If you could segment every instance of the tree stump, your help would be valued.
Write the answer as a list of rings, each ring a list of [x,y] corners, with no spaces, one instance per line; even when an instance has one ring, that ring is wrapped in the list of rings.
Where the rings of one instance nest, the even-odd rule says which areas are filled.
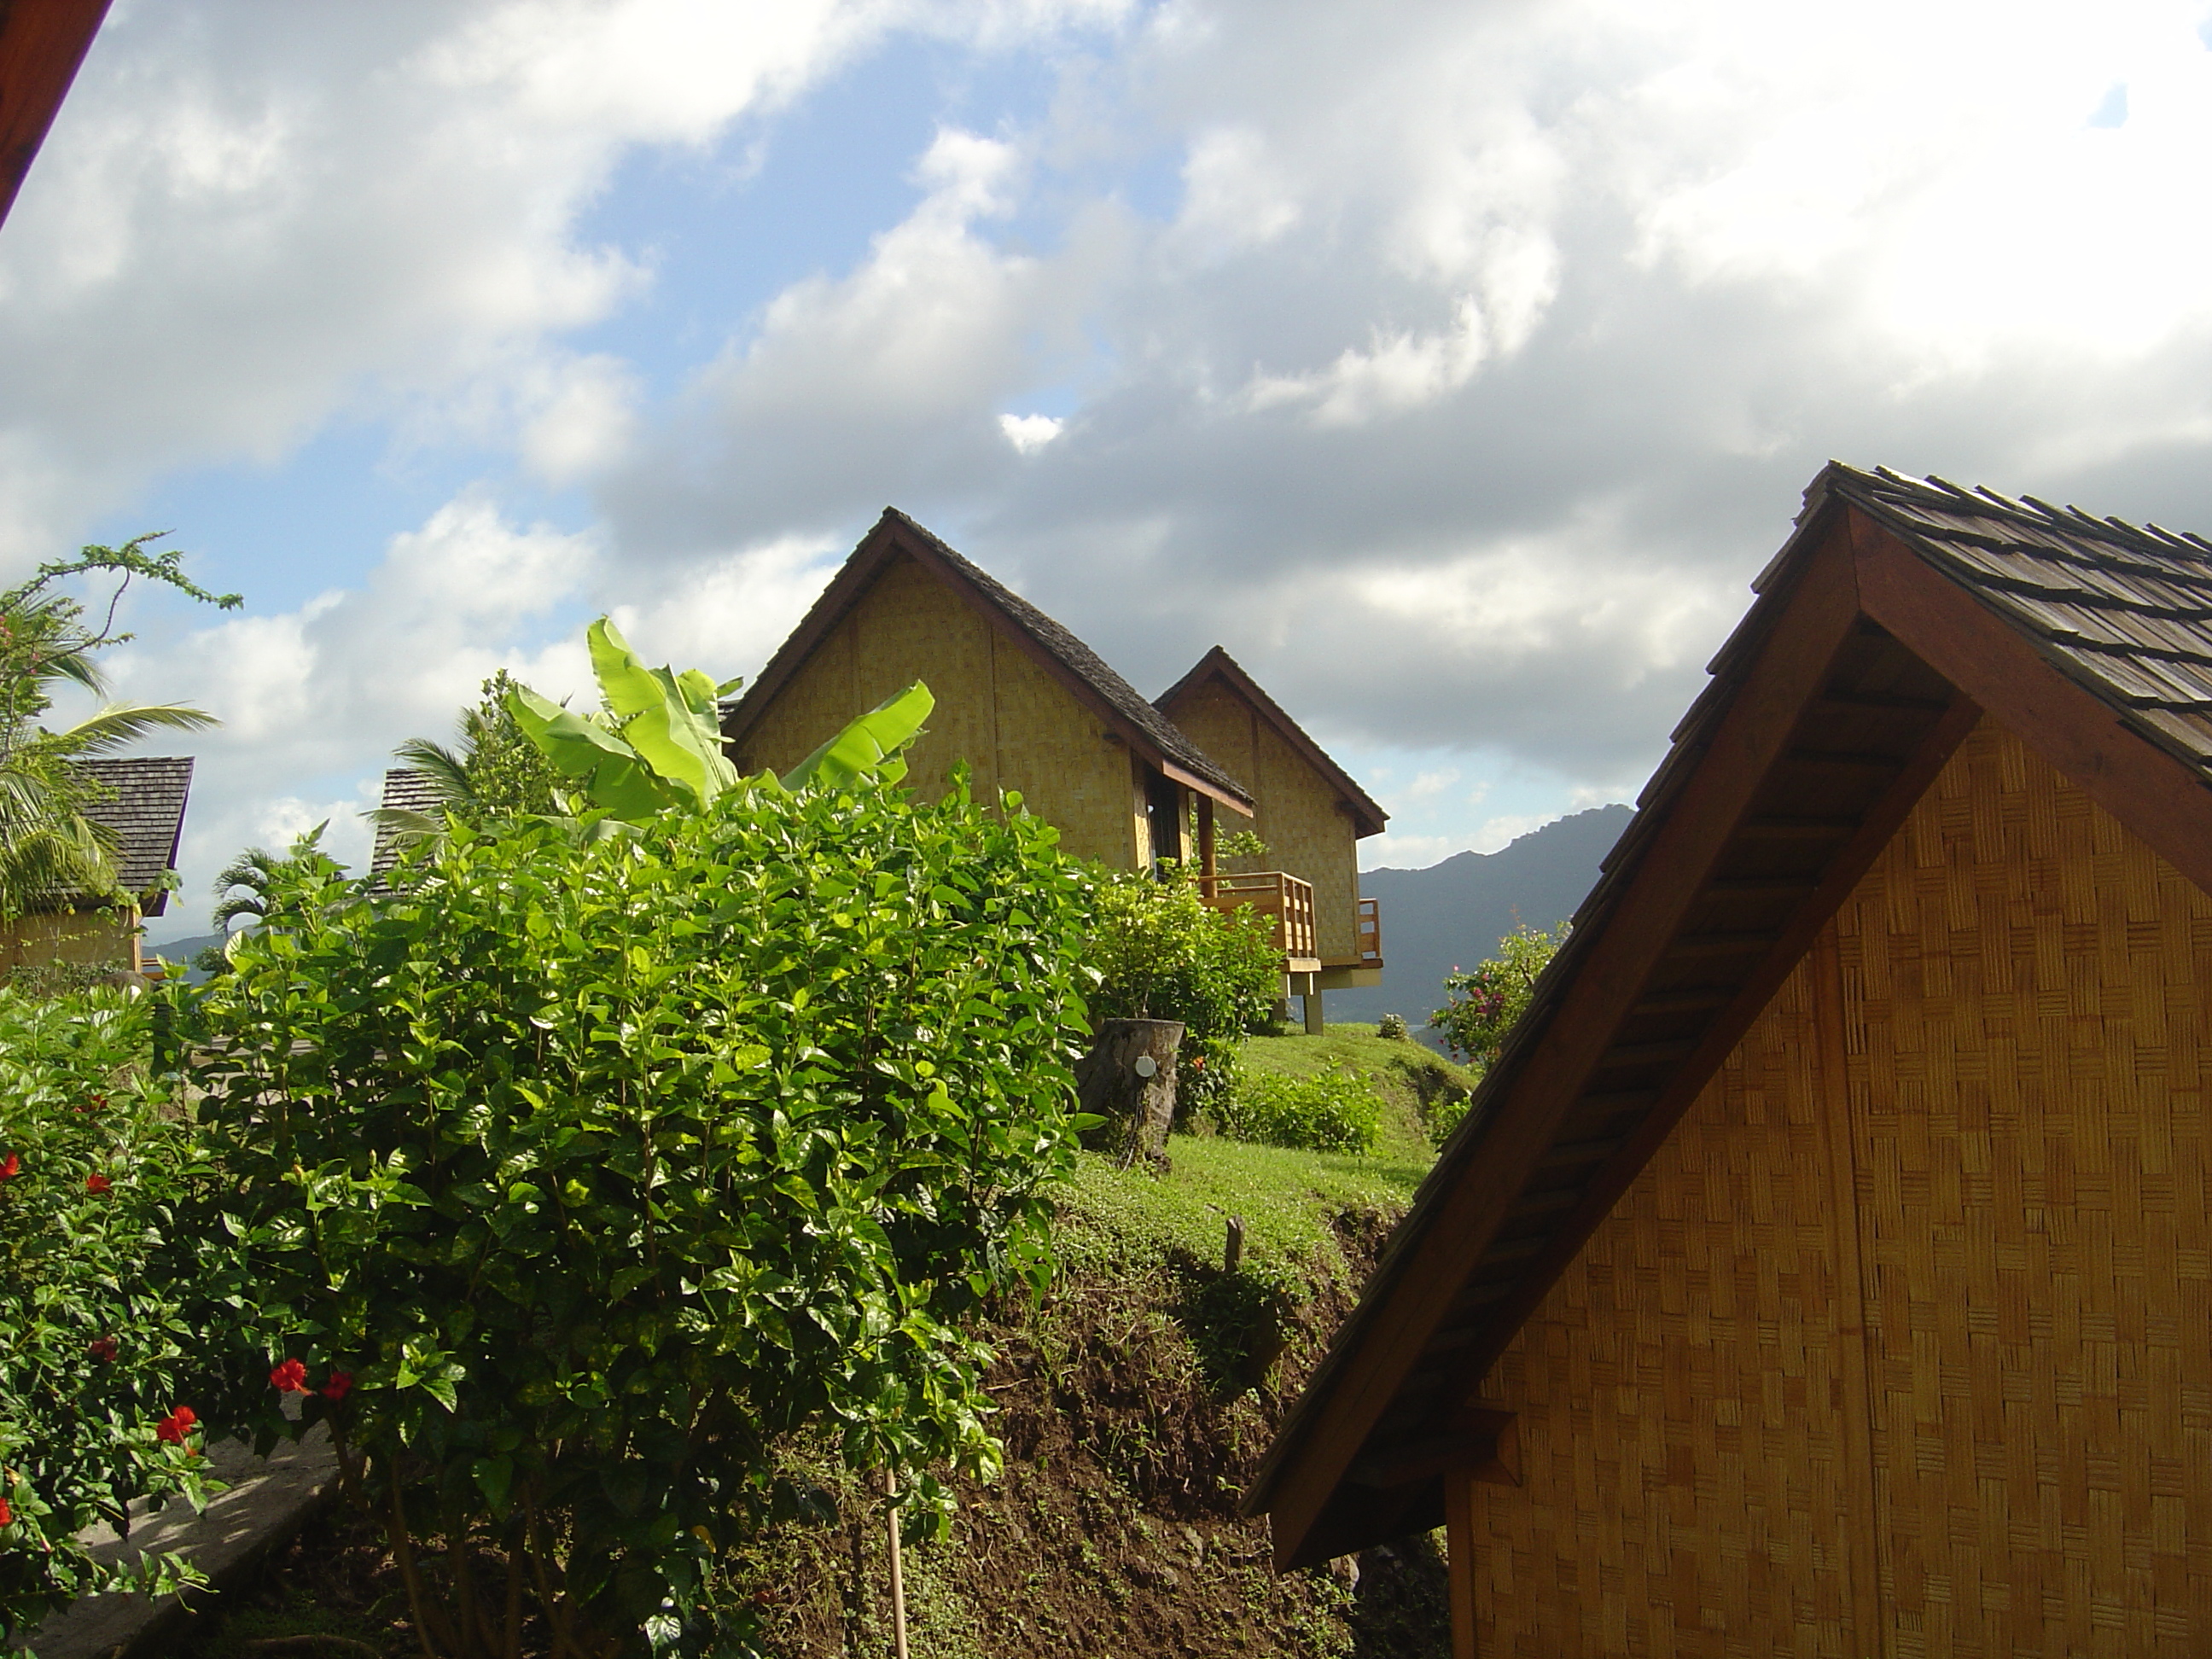
[[[1176,1103],[1176,1058],[1186,1028],[1182,1022],[1146,1019],[1109,1019],[1102,1022],[1095,1047],[1075,1066],[1080,1110],[1102,1115],[1108,1121],[1086,1133],[1085,1142],[1095,1148],[1118,1152],[1124,1168],[1141,1156],[1149,1162],[1163,1162]]]

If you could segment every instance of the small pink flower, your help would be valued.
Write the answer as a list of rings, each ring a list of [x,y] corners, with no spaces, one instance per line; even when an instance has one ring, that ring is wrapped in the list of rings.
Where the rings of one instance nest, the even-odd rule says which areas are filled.
[[[181,1445],[197,1421],[197,1413],[189,1406],[179,1406],[156,1425],[155,1431],[158,1439],[165,1443]]]
[[[106,1175],[95,1172],[88,1176],[85,1184],[86,1191],[94,1194],[105,1194],[111,1191],[112,1182]]]
[[[282,1393],[307,1393],[305,1364],[295,1357],[285,1360],[270,1373],[270,1384]]]
[[[88,1345],[88,1352],[92,1358],[101,1364],[111,1364],[118,1356],[118,1346],[112,1337],[102,1337],[94,1340]]]
[[[324,1397],[333,1402],[342,1401],[350,1390],[353,1380],[349,1373],[334,1370],[331,1373],[325,1383],[319,1391]]]
[[[21,1167],[18,1155],[11,1152],[0,1164],[0,1181],[12,1179],[19,1174]]]

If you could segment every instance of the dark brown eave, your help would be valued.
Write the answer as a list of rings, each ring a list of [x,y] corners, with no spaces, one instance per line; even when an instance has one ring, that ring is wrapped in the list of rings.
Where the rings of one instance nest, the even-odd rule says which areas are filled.
[[[1180,705],[1209,681],[1218,680],[1255,710],[1310,765],[1333,786],[1356,826],[1355,840],[1383,832],[1389,816],[1218,644],[1215,646],[1188,672],[1153,702],[1169,720],[1175,720]]]
[[[110,0],[0,0],[0,222],[3,222],[107,10]]]
[[[1881,510],[1884,479],[1832,466],[1814,483],[1798,532],[1759,580],[1759,598],[1712,665],[1713,682],[1693,705],[1523,1020],[1395,1236],[1372,1281],[1261,1463],[1245,1507],[1273,1515],[1278,1562],[1305,1565],[1431,1523],[1441,1516],[1441,1478],[1405,1449],[1436,1444],[1481,1378],[1705,1085],[1984,710],[2018,733],[2201,885],[2212,891],[2212,795],[2201,765],[2052,644],[2022,631],[2002,592],[1980,593],[1956,578],[1937,552],[1905,538],[1910,512]],[[1354,1468],[1425,1471],[1395,1486],[1352,1478]]]
[[[737,749],[812,653],[863,598],[890,562],[902,556],[912,558],[957,592],[1004,636],[1078,698],[1139,759],[1169,777],[1248,817],[1255,811],[1250,795],[1131,690],[1123,699],[1145,713],[1122,708],[1097,679],[1112,672],[1102,664],[1087,674],[1040,635],[1040,622],[1073,643],[1073,636],[1008,592],[904,514],[888,507],[799,623],[722,719],[725,746]]]

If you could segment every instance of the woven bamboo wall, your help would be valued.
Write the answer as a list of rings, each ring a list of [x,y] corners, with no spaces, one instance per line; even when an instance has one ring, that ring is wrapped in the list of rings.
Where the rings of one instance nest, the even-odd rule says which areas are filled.
[[[1481,1389],[1520,1410],[1527,1486],[1477,1487],[1479,1650],[1499,1654],[2183,1655],[2212,1648],[2212,1231],[2202,1073],[2212,981],[2212,902],[2007,732],[1986,723],[1963,747],[1826,933]]]
[[[1815,1039],[1809,969],[1799,969],[1503,1359],[1482,1394],[1518,1410],[1524,1487],[1476,1487],[1478,1652],[1494,1655],[1851,1654],[1846,1516],[1863,1516],[1836,1403],[1846,1383],[1838,1264],[1828,1224],[1826,1134],[1806,1054]]]
[[[744,769],[787,770],[851,720],[918,678],[928,683],[937,703],[927,731],[909,751],[909,781],[920,797],[935,799],[956,759],[969,763],[978,799],[988,801],[1000,787],[1022,790],[1029,809],[1059,827],[1066,849],[1125,869],[1136,864],[1129,756],[1125,745],[1107,740],[1097,716],[951,590],[909,558],[892,560],[852,610],[824,635],[748,734],[738,763]]]
[[[1271,848],[1267,867],[1282,869],[1314,884],[1317,946],[1324,963],[1358,963],[1357,845],[1352,818],[1338,808],[1336,790],[1245,701],[1216,678],[1176,706],[1176,725],[1255,795],[1256,812],[1249,824],[1237,814],[1222,814],[1224,835],[1250,826]]]

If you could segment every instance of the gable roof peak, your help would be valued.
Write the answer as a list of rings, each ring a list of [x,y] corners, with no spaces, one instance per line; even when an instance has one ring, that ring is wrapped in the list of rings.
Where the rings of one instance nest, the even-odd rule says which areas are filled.
[[[722,729],[728,743],[739,742],[826,635],[857,605],[890,562],[903,553],[953,589],[1099,714],[1142,757],[1241,813],[1251,813],[1252,795],[1069,629],[990,575],[904,512],[888,506],[806,614],[724,719]]]
[[[1220,679],[1271,725],[1277,732],[1337,790],[1356,823],[1355,840],[1382,832],[1390,816],[1280,706],[1221,645],[1217,642],[1185,674],[1153,702],[1155,707],[1170,720],[1182,702],[1210,679]]]

